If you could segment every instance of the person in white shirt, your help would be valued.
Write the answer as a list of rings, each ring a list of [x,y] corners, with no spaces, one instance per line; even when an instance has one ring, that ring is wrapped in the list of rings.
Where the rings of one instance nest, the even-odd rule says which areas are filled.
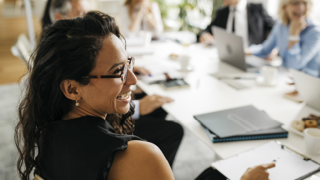
[[[123,7],[121,8],[120,19],[120,29],[122,34],[127,37],[138,35],[139,31],[151,31],[152,33],[152,37],[155,38],[160,36],[163,31],[163,25],[160,12],[159,5],[155,2],[149,2],[149,0],[126,0]]]

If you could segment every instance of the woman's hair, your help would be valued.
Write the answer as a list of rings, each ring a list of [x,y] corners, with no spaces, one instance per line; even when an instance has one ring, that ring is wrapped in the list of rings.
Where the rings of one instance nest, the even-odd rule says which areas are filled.
[[[284,25],[287,25],[289,22],[289,18],[284,8],[291,0],[281,0],[279,1],[278,16],[281,20]],[[306,17],[309,17],[311,13],[313,4],[313,1],[311,0],[304,0],[307,2],[307,6],[306,9],[307,7]]]
[[[42,20],[41,19],[42,24],[42,28],[44,28],[49,25],[50,25],[55,21],[54,17],[55,13],[59,13],[63,15],[67,15],[67,13],[72,9],[72,5],[70,2],[73,0],[48,0],[46,5]]]
[[[136,1],[138,0],[126,0],[124,4],[125,6],[126,4],[129,8],[128,7],[129,15],[132,21],[133,17],[134,11],[136,7]],[[149,13],[152,13],[152,9],[150,8],[148,9]]]
[[[104,39],[111,34],[115,35],[119,38],[123,38],[115,21],[111,16],[98,12],[90,12],[83,17],[78,17],[71,20],[61,20],[45,28],[40,42],[32,56],[33,66],[29,68],[25,90],[25,94],[19,106],[19,121],[15,129],[15,142],[19,152],[19,158],[17,163],[20,179],[25,180],[29,180],[33,167],[42,172],[37,163],[37,159],[41,144],[41,140],[45,132],[47,123],[52,121],[61,120],[63,116],[69,112],[75,107],[73,101],[65,97],[60,88],[61,82],[68,79],[73,80],[84,86],[88,84],[91,80],[80,78],[87,75],[94,69],[96,62],[96,58],[102,47]],[[129,113],[123,115],[117,114],[108,114],[107,120],[114,128],[116,133],[125,134],[132,134],[134,126],[131,116],[134,112],[134,108],[131,103]]]

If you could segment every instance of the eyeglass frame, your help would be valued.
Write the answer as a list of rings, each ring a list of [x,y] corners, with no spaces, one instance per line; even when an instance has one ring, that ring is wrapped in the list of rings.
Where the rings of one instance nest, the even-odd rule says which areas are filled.
[[[130,70],[132,71],[133,69],[133,67],[135,63],[135,58],[133,57],[129,57],[128,59],[129,63],[126,63],[123,68],[120,75],[93,75],[83,76],[82,78],[90,79],[93,78],[101,79],[104,78],[121,78],[122,82],[125,83],[127,79],[127,71]],[[128,67],[129,65],[129,69]]]

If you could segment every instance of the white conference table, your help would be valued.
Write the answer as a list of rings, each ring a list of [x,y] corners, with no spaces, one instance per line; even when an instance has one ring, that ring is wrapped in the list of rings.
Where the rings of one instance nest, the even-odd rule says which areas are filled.
[[[192,57],[190,62],[194,67],[193,71],[184,74],[185,80],[190,84],[190,88],[170,90],[163,90],[158,84],[149,85],[139,80],[137,85],[148,95],[157,94],[171,97],[176,101],[164,105],[161,107],[179,121],[183,126],[187,128],[217,154],[220,158],[224,159],[245,151],[270,141],[271,140],[259,140],[216,143],[212,143],[209,139],[200,123],[193,118],[193,115],[248,105],[253,105],[259,109],[265,111],[268,115],[286,125],[290,125],[291,121],[295,119],[299,114],[299,117],[309,115],[309,113],[319,114],[320,112],[307,107],[302,103],[300,104],[284,98],[284,94],[292,91],[296,88],[287,84],[285,80],[288,80],[286,72],[279,75],[279,81],[277,87],[263,87],[256,85],[254,80],[236,80],[251,88],[237,90],[214,77],[213,74],[225,74],[229,73],[244,74],[244,72],[227,64],[220,61],[215,47],[206,47],[201,44],[193,44],[187,48],[170,41],[165,42],[159,42],[151,43],[151,47],[154,51],[154,54],[140,56],[136,56],[136,66],[142,66],[150,64],[164,63],[173,66],[178,67],[178,62],[169,58],[170,53],[181,54],[187,54]],[[311,155],[306,152],[303,142],[303,137],[289,131],[289,137],[285,139],[276,139],[288,147],[320,163],[320,156]]]

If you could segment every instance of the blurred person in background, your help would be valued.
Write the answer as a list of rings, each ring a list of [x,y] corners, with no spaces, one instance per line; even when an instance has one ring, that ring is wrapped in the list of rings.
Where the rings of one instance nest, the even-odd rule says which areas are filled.
[[[267,57],[271,53],[272,49],[277,48],[279,49],[279,54],[282,58],[284,67],[299,70],[311,75],[318,77],[319,75],[320,47],[320,30],[319,26],[315,25],[310,18],[313,2],[312,0],[280,0],[278,15],[280,19],[273,28],[267,40],[258,45],[253,45],[249,47],[247,54],[251,54],[262,57]]]
[[[223,0],[224,7],[218,10],[215,17],[212,22],[208,25],[206,29],[202,30],[198,35],[198,41],[204,43],[209,43],[213,41],[214,35],[211,28],[214,26],[217,26],[227,30],[228,32],[233,33],[237,35],[242,37],[245,48],[252,44],[259,44],[263,42],[272,28],[274,24],[274,20],[270,17],[265,9],[264,9],[262,4],[247,3],[247,0]]]
[[[88,1],[89,0],[48,0],[46,5],[45,7],[45,11],[42,20],[41,20],[43,29],[46,25],[50,25],[54,22],[63,19],[68,19],[76,17],[85,15],[90,9],[90,5]]]
[[[171,167],[173,163],[175,156],[179,147],[184,134],[182,126],[176,122],[170,121],[165,120],[167,113],[160,107],[165,104],[173,101],[173,99],[168,97],[157,95],[151,95],[149,96],[144,93],[139,93],[141,94],[136,94],[136,99],[140,100],[131,100],[135,105],[135,111],[133,115],[132,114],[133,119],[138,120],[135,123],[135,129],[134,134],[146,140],[155,144],[160,148],[167,159]],[[44,28],[49,25],[50,25],[59,20],[77,18],[75,17],[83,16],[90,10],[89,5],[87,0],[48,0],[42,21]],[[138,74],[145,75],[151,75],[150,71],[142,67],[135,67],[133,71]]]
[[[154,38],[158,38],[162,33],[164,28],[163,25],[161,17],[159,6],[156,2],[151,2],[148,0],[126,0],[123,7],[121,8],[120,15],[120,28],[122,33],[127,37],[136,36],[139,32],[140,31],[151,31],[152,33],[152,37]]]

